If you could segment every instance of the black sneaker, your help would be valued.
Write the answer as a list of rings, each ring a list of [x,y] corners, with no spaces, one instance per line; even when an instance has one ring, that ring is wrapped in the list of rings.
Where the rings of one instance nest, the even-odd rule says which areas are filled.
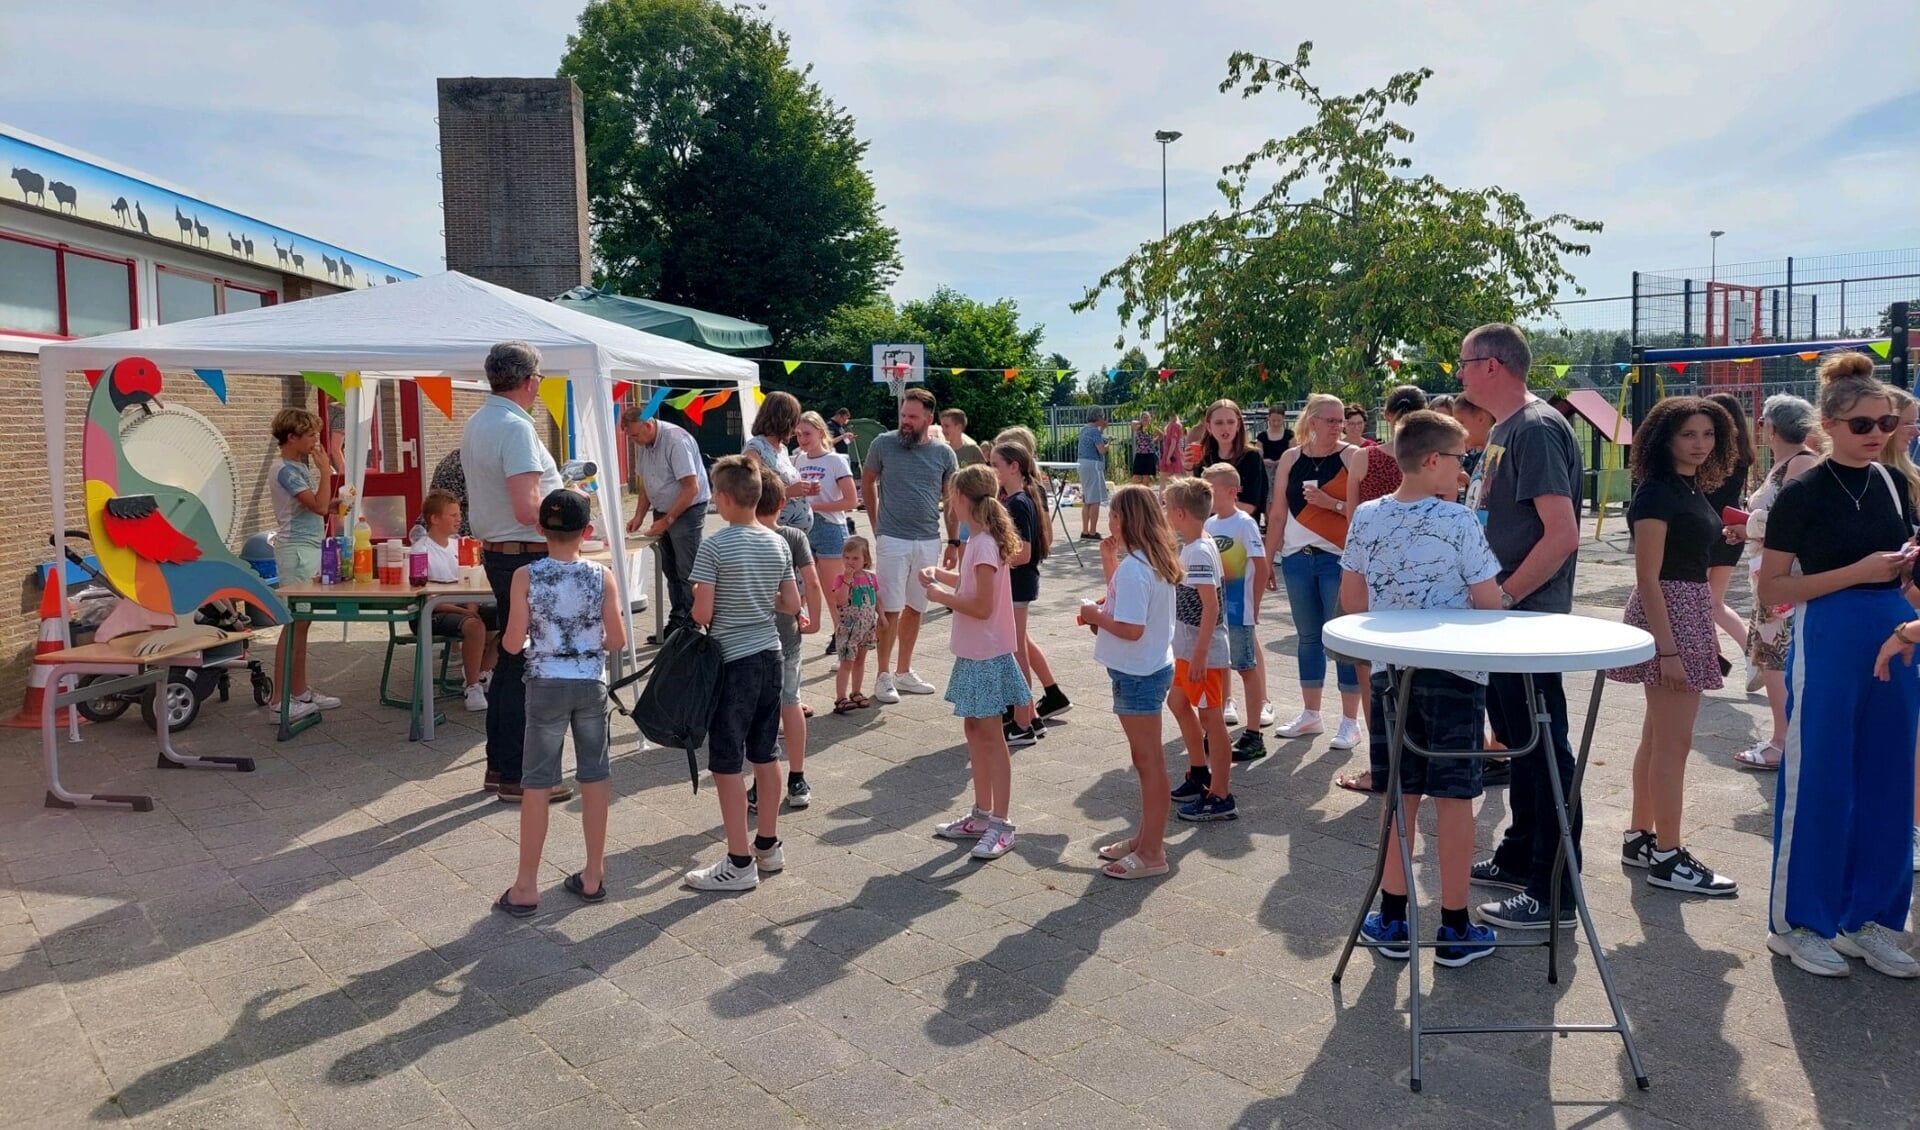
[[[1524,892],[1527,885],[1523,877],[1500,867],[1492,858],[1473,863],[1470,869],[1470,881],[1478,885]]]
[[[812,799],[812,794],[809,783],[804,779],[794,779],[790,778],[788,782],[787,795],[787,804],[790,809],[803,809],[810,806]]]
[[[1170,797],[1173,801],[1183,803],[1199,800],[1207,794],[1208,785],[1207,781],[1198,777],[1190,770],[1182,784],[1171,791]]]
[[[1545,929],[1551,925],[1548,907],[1523,892],[1496,903],[1486,903],[1477,908],[1480,921],[1493,926],[1514,929]],[[1577,912],[1568,900],[1560,908],[1560,926],[1571,926],[1577,924]]]
[[[1067,696],[1056,687],[1045,689],[1036,706],[1036,713],[1041,718],[1050,718],[1065,711],[1070,708],[1071,703]]]
[[[1510,785],[1512,772],[1511,758],[1487,760],[1483,765],[1481,783],[1483,788],[1506,787]]]
[[[1650,858],[1647,881],[1650,885],[1710,897],[1726,897],[1736,895],[1738,891],[1737,883],[1729,878],[1718,875],[1697,860],[1683,847],[1668,853],[1653,853]]]
[[[1016,749],[1031,746],[1037,741],[1035,730],[1031,728],[1015,725],[1005,730],[1006,741],[1009,749]]]
[[[1247,728],[1236,740],[1232,749],[1231,760],[1236,763],[1250,762],[1265,757],[1268,753],[1261,731]]]
[[[1644,869],[1652,867],[1656,840],[1653,832],[1634,830],[1629,830],[1623,834],[1622,865]]]

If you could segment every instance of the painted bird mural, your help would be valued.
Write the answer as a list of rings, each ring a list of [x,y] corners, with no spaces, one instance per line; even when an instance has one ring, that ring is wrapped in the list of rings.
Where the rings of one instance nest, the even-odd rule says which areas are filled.
[[[163,378],[156,364],[144,358],[128,358],[105,370],[91,393],[83,440],[83,464],[89,532],[104,575],[118,594],[153,612],[188,616],[206,604],[221,599],[244,599],[254,610],[254,623],[284,624],[288,618],[284,605],[253,569],[228,550],[201,498],[185,490],[146,479],[127,461],[120,443],[120,416],[131,407],[149,411],[158,407]]]

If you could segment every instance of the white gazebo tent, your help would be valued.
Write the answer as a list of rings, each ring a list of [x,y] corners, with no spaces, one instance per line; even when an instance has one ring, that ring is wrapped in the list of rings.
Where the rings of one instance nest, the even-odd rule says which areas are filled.
[[[547,376],[563,376],[580,386],[574,401],[579,451],[611,475],[618,464],[618,432],[611,386],[620,380],[649,384],[703,382],[736,389],[745,433],[750,434],[759,374],[753,363],[647,333],[453,272],[214,317],[44,345],[39,356],[56,562],[64,555],[65,374],[107,367],[127,357],[146,357],[167,372],[217,368],[234,377],[360,372],[363,381],[443,375],[465,380],[484,380],[483,362],[492,345],[509,339],[529,342],[540,351]],[[349,479],[360,496],[373,400],[350,388],[347,392]],[[620,490],[599,491],[608,543],[616,561],[626,561]],[[616,568],[623,609],[631,609],[626,568]]]

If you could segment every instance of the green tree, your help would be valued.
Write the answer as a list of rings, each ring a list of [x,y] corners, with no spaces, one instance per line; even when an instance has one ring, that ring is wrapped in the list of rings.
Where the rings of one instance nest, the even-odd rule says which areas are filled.
[[[834,311],[821,332],[794,341],[785,352],[794,359],[832,362],[861,361],[849,371],[835,364],[802,366],[789,377],[776,365],[763,378],[769,387],[789,388],[807,405],[851,406],[856,413],[890,422],[895,418],[891,386],[872,382],[867,360],[875,343],[918,343],[926,345],[927,385],[943,407],[958,407],[968,413],[970,434],[984,438],[1009,425],[1040,426],[1044,421],[1044,408],[1055,387],[1055,365],[1040,354],[1043,326],[1022,327],[1016,302],[1008,298],[985,303],[943,286],[928,298],[895,306],[884,300]],[[1019,370],[1010,381],[1004,374],[1007,369]],[[951,372],[953,368],[984,371]]]
[[[755,9],[707,0],[589,0],[559,68],[583,91],[589,196],[598,277],[608,288],[764,322],[779,344],[822,327],[831,311],[877,298],[899,271],[897,232],[882,223],[871,180],[860,165],[866,151],[850,115],[835,105],[790,57],[788,37]]]
[[[1566,234],[1597,232],[1601,224],[1559,214],[1537,219],[1518,196],[1501,188],[1458,189],[1410,172],[1413,132],[1387,115],[1415,101],[1431,70],[1407,71],[1357,95],[1331,95],[1307,79],[1312,44],[1301,43],[1291,63],[1236,52],[1220,89],[1251,98],[1273,86],[1305,102],[1314,120],[1287,137],[1271,140],[1222,172],[1224,208],[1175,229],[1105,273],[1073,308],[1086,311],[1111,292],[1122,324],[1152,338],[1165,304],[1175,313],[1165,353],[1183,360],[1184,373],[1165,390],[1168,402],[1189,408],[1223,394],[1245,400],[1292,398],[1314,389],[1374,400],[1392,377],[1382,364],[1391,351],[1417,345],[1438,356],[1475,324],[1541,315],[1563,285],[1577,290],[1561,258],[1589,251]],[[1257,380],[1261,364],[1271,372],[1267,386]]]

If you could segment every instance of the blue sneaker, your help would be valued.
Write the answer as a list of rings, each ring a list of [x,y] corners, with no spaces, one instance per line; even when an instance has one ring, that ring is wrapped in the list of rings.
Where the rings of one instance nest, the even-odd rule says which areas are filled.
[[[1407,960],[1410,953],[1410,936],[1407,922],[1403,920],[1386,921],[1379,910],[1368,914],[1361,927],[1361,935],[1367,941],[1374,944],[1376,951],[1383,956],[1396,960]]]
[[[1177,811],[1179,819],[1191,822],[1231,821],[1237,819],[1235,800],[1231,794],[1224,796],[1215,796],[1208,794],[1195,801],[1181,806]]]
[[[1172,800],[1183,804],[1201,799],[1206,795],[1208,785],[1204,782],[1197,779],[1190,770],[1182,783],[1170,793]]]
[[[1470,922],[1465,932],[1460,933],[1442,924],[1435,937],[1442,944],[1435,952],[1435,964],[1450,967],[1462,967],[1493,953],[1495,948],[1492,944],[1498,938],[1494,930],[1486,926]]]

